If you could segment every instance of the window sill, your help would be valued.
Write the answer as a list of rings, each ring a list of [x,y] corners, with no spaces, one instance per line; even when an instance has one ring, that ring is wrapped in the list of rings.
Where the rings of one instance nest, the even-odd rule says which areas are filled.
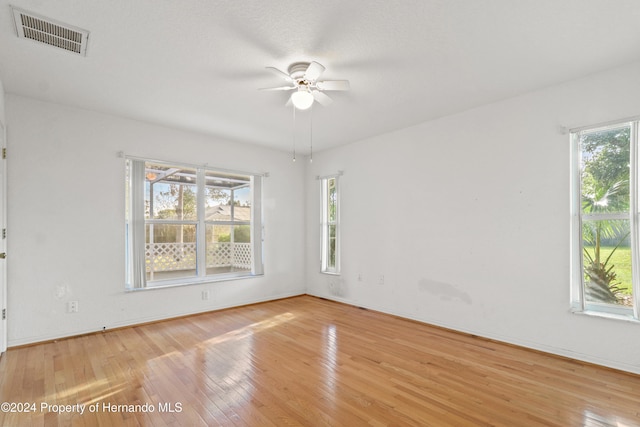
[[[640,323],[640,320],[635,318],[631,315],[619,314],[610,313],[606,312],[589,310],[581,311],[583,310],[572,309],[571,312],[578,315],[597,317],[609,319],[613,320],[622,321],[633,323]]]
[[[339,276],[342,275],[338,272],[321,271],[320,273],[322,274],[335,276]]]
[[[149,284],[143,288],[135,288],[125,287],[125,292],[136,292],[179,287],[195,285],[215,283],[238,280],[250,279],[262,277],[265,275],[263,274],[255,275],[249,274],[244,275],[236,275],[230,276],[210,277],[189,279],[184,281],[160,281]]]

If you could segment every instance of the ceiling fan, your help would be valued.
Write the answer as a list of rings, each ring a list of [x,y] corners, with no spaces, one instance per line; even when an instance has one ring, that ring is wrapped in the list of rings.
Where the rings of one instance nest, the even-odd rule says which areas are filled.
[[[310,108],[314,101],[324,106],[330,105],[333,101],[330,97],[323,93],[323,91],[346,91],[350,89],[349,80],[328,80],[320,81],[318,80],[326,68],[317,62],[313,61],[311,62],[297,62],[292,64],[288,67],[287,72],[282,71],[274,67],[265,67],[286,80],[291,85],[285,86],[260,89],[262,90],[281,91],[296,90],[289,99],[287,105],[293,104],[297,109],[304,110]]]

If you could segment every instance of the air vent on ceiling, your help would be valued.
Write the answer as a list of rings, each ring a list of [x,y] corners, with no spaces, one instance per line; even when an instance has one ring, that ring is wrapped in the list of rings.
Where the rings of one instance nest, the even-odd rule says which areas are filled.
[[[30,39],[84,56],[86,56],[86,51],[89,32],[85,30],[62,23],[13,7],[12,8],[18,37]]]

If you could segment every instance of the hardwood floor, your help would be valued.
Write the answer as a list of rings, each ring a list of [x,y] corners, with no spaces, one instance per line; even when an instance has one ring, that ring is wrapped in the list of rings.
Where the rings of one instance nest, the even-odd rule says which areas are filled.
[[[464,335],[407,320],[305,296],[9,350],[0,360],[0,402],[4,402],[0,418],[0,426],[72,425],[77,426],[163,425],[312,426],[483,426],[607,426],[626,427],[640,425],[640,377]]]

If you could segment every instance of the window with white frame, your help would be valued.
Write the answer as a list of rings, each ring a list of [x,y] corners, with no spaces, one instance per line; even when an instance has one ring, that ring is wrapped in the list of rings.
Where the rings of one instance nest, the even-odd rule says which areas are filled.
[[[195,283],[262,274],[261,176],[215,170],[206,167],[169,163],[132,158],[126,158],[127,198],[126,202],[127,288],[132,289]]]
[[[321,271],[325,273],[339,274],[340,270],[339,253],[339,184],[338,176],[332,176],[320,178],[321,187]]]
[[[640,260],[638,209],[639,190],[638,179],[638,121],[629,121],[609,125],[571,131],[572,151],[572,171],[572,305],[578,311],[611,315],[637,320],[639,304],[638,279]]]

